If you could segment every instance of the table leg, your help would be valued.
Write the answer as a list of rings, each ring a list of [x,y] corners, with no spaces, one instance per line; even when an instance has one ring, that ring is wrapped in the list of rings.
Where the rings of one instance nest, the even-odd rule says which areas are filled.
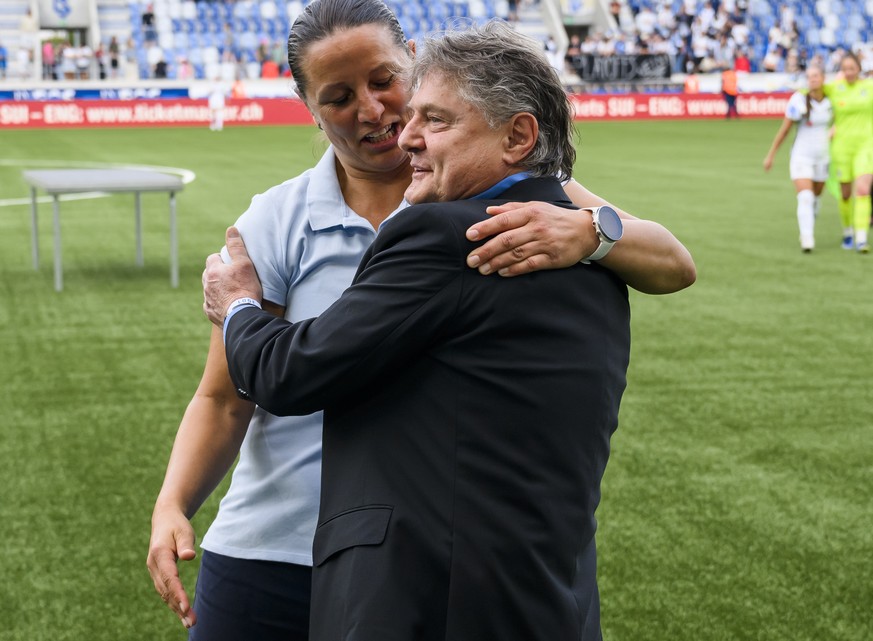
[[[56,193],[53,198],[54,239],[54,278],[55,290],[59,292],[63,290],[62,260],[61,247],[60,217],[59,219],[59,197]]]
[[[176,289],[179,284],[178,244],[177,240],[176,221],[176,201],[174,192],[170,192],[169,202],[170,212],[170,243],[171,265],[171,286]]]
[[[35,187],[31,187],[31,216],[32,238],[32,258],[34,270],[39,270],[39,254],[38,231],[37,204],[37,196]]]
[[[141,200],[141,192],[135,192],[135,225],[136,247],[136,265],[142,267],[144,264],[142,242]]]

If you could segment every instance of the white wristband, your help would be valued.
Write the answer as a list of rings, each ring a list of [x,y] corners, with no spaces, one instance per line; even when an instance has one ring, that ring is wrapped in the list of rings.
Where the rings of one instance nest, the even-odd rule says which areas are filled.
[[[254,299],[248,297],[244,297],[235,300],[231,302],[226,311],[225,318],[231,315],[231,312],[237,308],[243,306],[254,306],[262,310],[262,306],[260,302]]]

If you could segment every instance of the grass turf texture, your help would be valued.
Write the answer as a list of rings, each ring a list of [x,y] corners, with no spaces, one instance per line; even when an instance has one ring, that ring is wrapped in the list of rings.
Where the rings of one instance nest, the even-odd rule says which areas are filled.
[[[582,125],[577,179],[623,208],[663,222],[691,249],[699,269],[695,287],[667,298],[632,294],[634,343],[628,385],[599,512],[600,579],[605,637],[614,641],[734,640],[868,640],[873,628],[873,515],[873,413],[870,409],[873,299],[873,258],[840,250],[836,202],[826,195],[817,226],[818,249],[810,256],[800,253],[785,148],[768,176],[760,163],[777,125],[775,121],[603,123]],[[245,209],[251,196],[311,166],[321,149],[314,128],[231,128],[218,135],[204,129],[5,131],[0,134],[1,158],[167,165],[192,169],[198,176],[179,197],[180,288],[169,288],[166,194],[143,196],[145,268],[135,268],[132,195],[62,203],[65,290],[57,295],[52,289],[50,205],[40,206],[42,269],[31,269],[28,206],[0,207],[0,366],[4,383],[0,392],[0,533],[3,580],[0,584],[0,640],[184,639],[186,632],[155,595],[145,567],[150,515],[179,419],[199,379],[208,340],[199,280],[205,256],[222,245],[224,229]],[[0,164],[0,200],[28,196],[19,173],[25,164]],[[217,507],[220,490],[194,519],[202,536]],[[193,589],[197,562],[182,565],[183,580]]]

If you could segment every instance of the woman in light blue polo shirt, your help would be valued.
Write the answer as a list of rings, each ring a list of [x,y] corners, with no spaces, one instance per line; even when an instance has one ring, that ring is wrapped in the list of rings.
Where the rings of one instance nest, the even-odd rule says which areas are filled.
[[[148,564],[156,589],[190,631],[190,639],[307,639],[311,548],[318,512],[321,451],[321,413],[303,417],[275,417],[237,397],[227,371],[221,332],[214,329],[203,378],[181,422],[160,495],[154,507]],[[289,60],[299,93],[331,144],[315,167],[255,198],[237,223],[264,287],[264,307],[293,321],[319,315],[350,284],[362,256],[385,219],[401,210],[411,174],[407,156],[396,144],[406,120],[409,92],[401,77],[414,52],[392,12],[379,0],[314,0],[294,24],[289,41]],[[662,226],[625,215],[625,236],[603,263],[642,291],[667,293],[691,284],[695,268],[685,248]],[[498,269],[506,258],[517,261],[538,253],[541,266],[567,266],[591,254],[597,244],[590,214],[535,204],[517,210],[510,207],[509,226],[532,222],[512,232],[521,246],[520,257],[493,258],[485,247],[478,269]],[[189,521],[240,453],[230,487],[202,544],[204,551],[193,609],[178,576],[176,559],[194,559],[194,532]],[[604,202],[574,182],[566,188],[576,204],[590,208]]]

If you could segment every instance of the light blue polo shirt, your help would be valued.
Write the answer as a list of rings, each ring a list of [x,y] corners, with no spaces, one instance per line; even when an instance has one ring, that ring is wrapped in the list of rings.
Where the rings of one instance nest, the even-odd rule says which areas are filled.
[[[377,234],[369,222],[352,211],[343,200],[335,169],[335,153],[331,146],[314,168],[253,198],[251,205],[236,223],[257,270],[264,292],[264,299],[285,306],[287,319],[294,322],[320,315],[350,285],[362,257]],[[311,549],[318,515],[321,459],[322,412],[303,417],[276,417],[257,407],[244,441],[228,492],[221,502],[218,515],[204,538],[201,547],[215,553],[238,558],[268,560],[312,565]],[[225,261],[230,260],[225,249],[221,250]],[[404,201],[392,215],[407,206]]]

